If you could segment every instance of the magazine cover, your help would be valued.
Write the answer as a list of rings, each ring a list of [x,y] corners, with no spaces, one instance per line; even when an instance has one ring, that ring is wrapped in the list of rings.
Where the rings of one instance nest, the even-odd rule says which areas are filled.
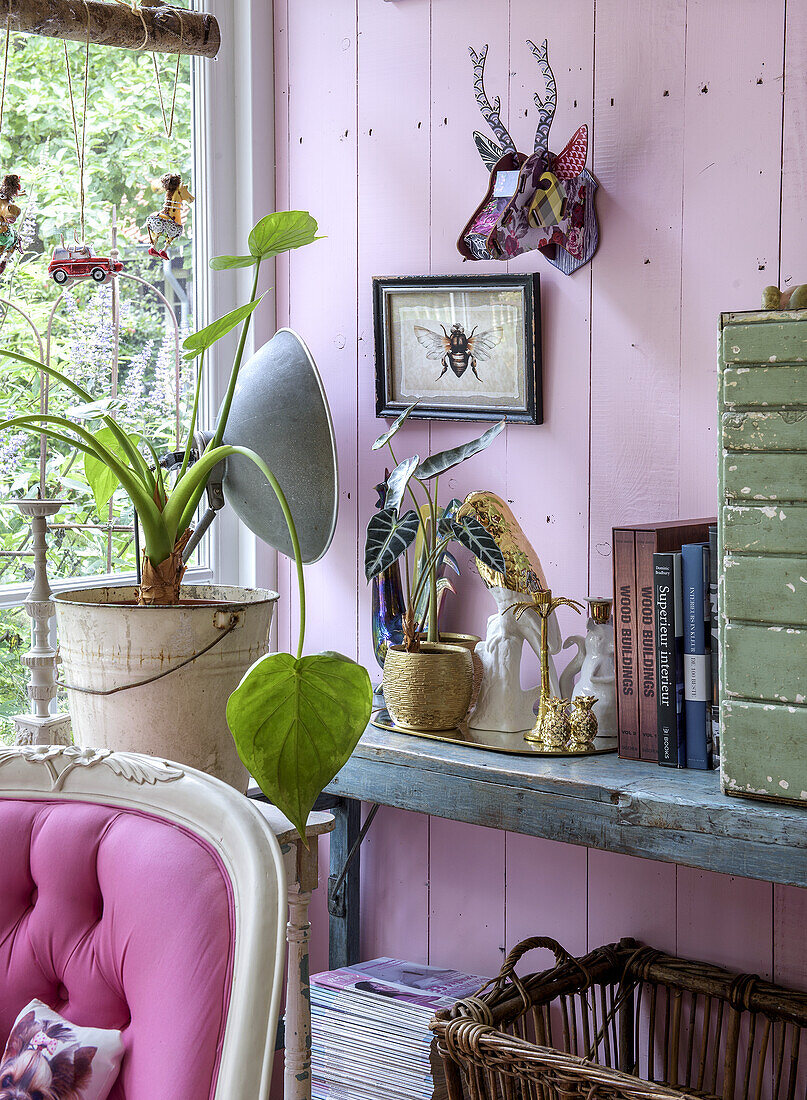
[[[394,958],[383,957],[371,961],[316,975],[311,978],[311,984],[322,988],[366,994],[399,1002],[434,1012],[451,1006],[456,1000],[476,992],[486,979],[477,975],[471,975],[453,970],[417,964]]]

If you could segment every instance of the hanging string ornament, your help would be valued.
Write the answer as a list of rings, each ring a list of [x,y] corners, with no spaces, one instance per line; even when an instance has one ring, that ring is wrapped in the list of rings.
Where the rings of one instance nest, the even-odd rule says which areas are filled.
[[[63,42],[64,60],[79,178],[79,215],[80,237],[74,228],[72,243],[66,243],[62,234],[61,246],[54,249],[47,273],[62,287],[70,279],[89,277],[99,283],[108,282],[111,277],[122,269],[122,265],[116,260],[96,255],[86,240],[85,203],[85,162],[88,107],[90,38],[90,13],[87,0],[83,0],[87,21],[84,55],[82,114],[80,133],[76,106],[73,77],[70,64],[67,42]]]
[[[64,57],[77,161],[79,172],[79,212],[81,243],[85,244],[85,191],[84,180],[88,97],[89,79],[90,25],[90,13],[85,0],[84,4],[87,16],[87,29],[85,47],[83,86],[82,124],[80,138],[76,111],[75,98],[67,42],[63,41]]]
[[[169,259],[167,247],[182,235],[185,210],[184,204],[194,203],[194,196],[183,182],[180,174],[168,172],[161,177],[160,184],[165,193],[165,200],[162,209],[153,213],[147,218],[146,227],[150,239],[149,255]],[[177,53],[170,112],[166,107],[156,53],[152,51],[152,59],[165,136],[170,144],[173,131],[181,56],[181,52]],[[116,0],[120,5],[129,6],[140,15],[144,30],[144,41],[141,48],[145,48],[148,42],[148,28],[137,0],[133,0],[130,6],[126,0]],[[184,26],[182,10],[176,9],[180,26],[180,51],[184,36]]]
[[[20,176],[16,174],[6,174],[0,182],[0,275],[5,271],[8,261],[15,251],[22,252],[19,234],[14,225],[21,213],[21,209],[13,200],[26,194],[22,187]],[[2,86],[0,90],[0,138],[2,138],[2,131],[10,39],[11,6],[10,1],[7,15],[3,61]]]

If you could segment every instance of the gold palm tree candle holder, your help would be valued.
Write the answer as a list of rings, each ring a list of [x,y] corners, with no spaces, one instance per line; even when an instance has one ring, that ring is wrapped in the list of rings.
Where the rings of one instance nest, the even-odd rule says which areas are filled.
[[[558,710],[550,691],[549,680],[548,619],[561,606],[569,606],[580,615],[584,605],[578,601],[564,597],[553,597],[550,589],[530,592],[530,601],[516,603],[511,607],[517,620],[528,610],[533,610],[538,614],[541,624],[540,658],[541,678],[539,712],[533,729],[524,735],[526,741],[543,744],[550,748],[549,741],[554,743],[557,739],[555,733],[547,728],[546,732],[549,740],[545,740],[542,728]],[[553,699],[553,703],[550,709],[549,699]]]

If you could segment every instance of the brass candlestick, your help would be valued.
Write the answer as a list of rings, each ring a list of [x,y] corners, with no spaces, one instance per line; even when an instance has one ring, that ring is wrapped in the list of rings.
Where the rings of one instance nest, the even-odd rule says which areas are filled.
[[[548,699],[552,698],[549,685],[548,620],[551,614],[561,606],[571,607],[576,613],[580,614],[584,605],[578,601],[563,597],[553,597],[550,589],[532,592],[530,602],[520,602],[511,606],[517,619],[527,610],[533,610],[538,614],[541,621],[540,652],[541,681],[539,705],[539,712],[533,729],[524,735],[525,740],[536,743],[545,743],[541,727],[547,720],[551,710]]]

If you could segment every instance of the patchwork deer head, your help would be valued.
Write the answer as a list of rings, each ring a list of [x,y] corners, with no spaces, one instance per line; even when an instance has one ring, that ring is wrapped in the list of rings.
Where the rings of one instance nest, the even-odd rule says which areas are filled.
[[[485,45],[479,53],[468,47],[473,64],[475,96],[481,112],[497,140],[493,141],[478,131],[473,134],[476,146],[491,175],[486,195],[460,236],[457,249],[468,259],[507,259],[538,248],[555,267],[569,275],[591,259],[598,244],[598,229],[593,201],[598,183],[586,168],[588,132],[583,124],[557,156],[549,151],[549,135],[557,103],[556,81],[548,60],[547,40],[539,47],[527,40],[546,83],[545,97],[533,96],[540,113],[531,155],[520,153],[502,121],[500,99],[489,100],[484,85],[484,68],[489,46]]]

